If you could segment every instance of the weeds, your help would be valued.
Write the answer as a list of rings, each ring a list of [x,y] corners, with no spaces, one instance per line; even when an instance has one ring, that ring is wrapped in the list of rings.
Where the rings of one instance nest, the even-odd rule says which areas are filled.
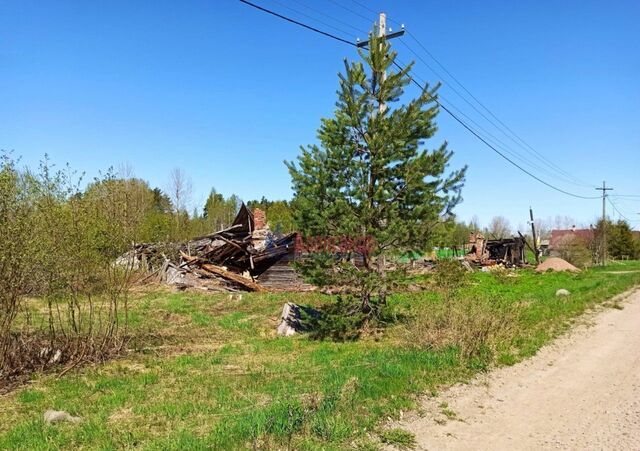
[[[485,353],[494,353],[498,346],[513,337],[517,328],[517,310],[513,305],[498,298],[491,298],[485,295],[473,298],[466,295],[458,298],[446,296],[442,302],[417,311],[414,318],[407,327],[407,338],[410,343],[430,349],[434,349],[452,346],[458,349],[462,357],[466,359],[479,356]]]
[[[439,405],[440,410],[441,408],[441,413],[450,420],[454,420],[457,419],[457,414],[451,409],[449,407],[448,403],[444,402]]]
[[[417,444],[416,439],[414,434],[409,431],[399,428],[394,428],[381,431],[379,434],[381,441],[386,444],[392,445],[400,449],[415,449]]]

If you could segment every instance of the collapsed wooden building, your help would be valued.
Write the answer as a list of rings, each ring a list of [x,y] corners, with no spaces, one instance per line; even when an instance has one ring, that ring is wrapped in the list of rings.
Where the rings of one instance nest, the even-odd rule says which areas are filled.
[[[264,213],[260,210],[256,210],[256,215],[243,204],[230,227],[213,233],[195,238],[184,243],[145,243],[136,245],[132,251],[121,258],[120,262],[132,262],[136,268],[145,270],[149,273],[143,280],[167,283],[182,288],[195,287],[215,291],[272,291],[311,289],[298,275],[292,265],[300,253],[297,232],[281,235],[275,234],[269,229]]]
[[[527,264],[525,253],[525,249],[527,242],[523,236],[501,239],[487,240],[483,234],[475,232],[470,234],[469,241],[465,247],[466,254],[465,259],[477,265],[488,266],[497,264],[501,264],[508,267],[521,266]]]

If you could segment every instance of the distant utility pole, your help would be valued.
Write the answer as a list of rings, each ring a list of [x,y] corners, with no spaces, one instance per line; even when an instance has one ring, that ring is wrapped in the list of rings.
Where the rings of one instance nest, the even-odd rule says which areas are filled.
[[[607,196],[606,192],[614,188],[606,187],[606,183],[604,180],[601,188],[594,188],[602,191],[602,235],[603,233],[602,241],[601,262],[603,267],[606,263],[607,246],[606,225],[606,200]]]
[[[531,206],[530,208],[530,216],[532,233],[533,245],[535,256],[536,263],[539,264],[540,262],[540,253],[537,242],[537,238],[534,220],[533,212]]]

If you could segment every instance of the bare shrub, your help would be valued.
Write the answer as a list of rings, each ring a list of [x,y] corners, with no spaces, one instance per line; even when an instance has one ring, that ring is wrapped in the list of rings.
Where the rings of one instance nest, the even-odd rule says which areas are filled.
[[[128,340],[128,297],[134,274],[133,260],[116,260],[131,246],[151,205],[152,198],[142,181],[118,179],[109,174],[91,184],[84,192],[79,189],[80,180],[71,170],[53,171],[46,158],[36,173],[26,170],[17,170],[14,161],[5,154],[0,170],[0,306],[2,313],[0,336],[0,380],[7,380],[25,373],[61,364],[75,365],[84,361],[98,361],[120,352]],[[27,304],[23,302],[26,295],[33,297]]]
[[[579,237],[571,236],[567,236],[562,238],[555,248],[554,253],[559,257],[579,268],[583,268],[592,264],[594,255],[586,242]]]
[[[16,168],[15,163],[8,154],[1,154],[0,159],[0,369],[4,367],[7,354],[11,348],[11,333],[13,325],[20,308],[20,302],[23,296],[28,292],[30,285],[29,280],[33,264],[29,255],[32,248],[33,241],[30,236],[32,208],[27,201],[28,191],[23,177]]]
[[[470,358],[485,352],[494,352],[500,343],[512,337],[515,332],[518,318],[516,307],[500,298],[478,297],[471,297],[462,290],[469,281],[468,273],[458,260],[443,260],[438,262],[433,278],[434,286],[440,295],[438,300],[418,305],[413,318],[409,321],[405,330],[405,340],[412,345],[432,349],[451,347],[458,347],[462,358]]]

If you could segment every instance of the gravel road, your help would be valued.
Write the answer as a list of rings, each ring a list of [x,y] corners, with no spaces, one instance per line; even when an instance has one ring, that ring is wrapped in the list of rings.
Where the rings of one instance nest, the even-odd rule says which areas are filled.
[[[636,291],[621,302],[622,310],[611,308],[603,309],[588,318],[588,325],[578,326],[570,333],[544,348],[533,358],[513,366],[499,369],[474,380],[471,384],[456,386],[434,397],[424,400],[421,413],[406,417],[399,426],[415,433],[420,450],[532,450],[536,449],[591,450],[640,450],[640,291]]]

